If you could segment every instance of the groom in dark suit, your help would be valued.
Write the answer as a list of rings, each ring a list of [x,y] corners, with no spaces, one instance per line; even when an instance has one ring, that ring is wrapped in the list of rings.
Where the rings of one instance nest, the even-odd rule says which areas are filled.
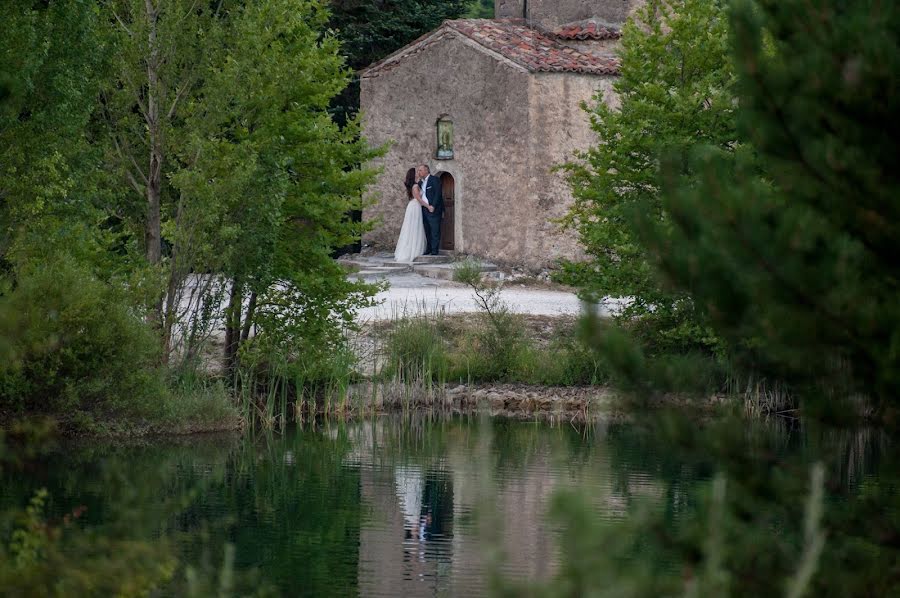
[[[429,165],[421,164],[418,168],[422,193],[429,205],[422,208],[423,218],[427,245],[425,255],[439,255],[441,231],[441,225],[444,209],[441,179],[431,175]]]

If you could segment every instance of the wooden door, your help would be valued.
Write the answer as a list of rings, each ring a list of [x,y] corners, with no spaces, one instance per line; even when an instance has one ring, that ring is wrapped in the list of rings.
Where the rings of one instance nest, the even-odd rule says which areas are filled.
[[[455,182],[452,175],[448,173],[441,174],[442,191],[445,211],[441,226],[441,250],[455,251]]]

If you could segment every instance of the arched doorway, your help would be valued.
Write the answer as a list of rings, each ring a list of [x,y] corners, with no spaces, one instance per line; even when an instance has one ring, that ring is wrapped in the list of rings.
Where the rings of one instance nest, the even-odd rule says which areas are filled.
[[[455,181],[453,176],[447,172],[443,172],[440,174],[445,212],[441,225],[441,250],[455,251]]]

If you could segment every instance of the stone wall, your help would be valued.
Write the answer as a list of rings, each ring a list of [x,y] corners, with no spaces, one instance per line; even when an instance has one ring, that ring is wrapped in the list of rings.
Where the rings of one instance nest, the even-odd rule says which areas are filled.
[[[523,18],[525,5],[525,0],[495,0],[495,18]]]
[[[364,221],[377,223],[376,229],[364,236],[364,242],[386,251],[394,248],[407,202],[402,182],[408,168],[426,159],[434,172],[446,171],[454,176],[456,191],[455,249],[459,253],[474,255],[506,265],[542,269],[562,259],[577,259],[583,254],[573,231],[563,231],[554,220],[563,217],[574,201],[562,173],[550,170],[572,158],[575,151],[588,148],[594,140],[587,115],[580,107],[581,101],[590,101],[598,87],[610,92],[613,78],[564,73],[531,73],[506,60],[485,54],[466,38],[449,32],[412,55],[362,80],[362,102],[365,136],[374,144],[392,143],[387,155],[374,164],[383,169],[364,211]],[[436,120],[445,113],[454,121],[454,160],[436,160]]]
[[[596,18],[613,24],[624,22],[642,0],[526,0],[496,0],[495,9],[496,18],[521,18],[527,8],[527,17],[530,22],[541,27],[552,30],[563,24],[592,18]]]
[[[526,181],[528,164],[527,144],[522,141],[528,138],[528,88],[530,76],[526,70],[508,61],[496,59],[477,49],[464,37],[448,32],[445,36],[375,77],[363,77],[361,84],[361,103],[364,121],[364,133],[372,144],[392,143],[387,155],[376,162],[383,170],[369,198],[372,203],[364,209],[364,220],[378,222],[378,228],[364,236],[364,242],[385,249],[392,249],[398,235],[407,201],[402,183],[407,169],[424,160],[429,163],[433,172],[444,171],[454,175],[456,191],[455,250],[487,257],[502,257],[516,263],[525,246],[517,227],[519,198],[527,195]],[[454,121],[455,160],[436,160],[436,120],[445,113]]]
[[[529,218],[532,252],[549,260],[564,259],[581,259],[585,256],[574,232],[562,230],[557,221],[566,215],[574,200],[563,171],[552,171],[552,167],[572,160],[576,152],[586,150],[595,142],[596,137],[590,127],[589,115],[580,107],[582,102],[590,103],[598,90],[602,90],[607,102],[615,102],[612,86],[615,78],[555,73],[533,75],[531,82],[530,119],[532,123],[532,131],[530,155],[531,167],[530,186],[534,191],[527,211],[536,216]]]

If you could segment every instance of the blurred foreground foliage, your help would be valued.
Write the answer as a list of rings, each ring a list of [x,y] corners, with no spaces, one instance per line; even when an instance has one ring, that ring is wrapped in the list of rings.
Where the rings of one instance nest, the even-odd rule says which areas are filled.
[[[728,45],[713,45],[734,72],[734,80],[711,88],[686,126],[690,128],[721,110],[735,128],[721,140],[703,138],[638,154],[628,149],[640,140],[637,130],[605,137],[590,155],[595,171],[574,170],[580,207],[597,217],[579,220],[584,233],[621,239],[598,269],[578,272],[585,290],[601,296],[624,289],[635,297],[632,307],[647,312],[628,328],[593,321],[593,344],[618,373],[614,379],[641,404],[673,390],[673,371],[692,372],[688,366],[655,371],[648,366],[654,350],[690,361],[689,347],[670,345],[672,329],[653,321],[668,312],[668,296],[680,297],[689,305],[699,338],[713,338],[699,362],[712,356],[744,376],[757,375],[787,383],[802,408],[785,413],[810,441],[803,459],[783,458],[755,430],[755,422],[739,415],[711,421],[666,412],[653,419],[648,430],[671,450],[705,457],[712,480],[686,500],[701,506],[691,515],[650,512],[615,523],[598,519],[590,496],[571,492],[557,498],[554,514],[562,529],[563,566],[549,585],[525,590],[500,584],[501,592],[570,596],[895,596],[900,586],[900,477],[896,439],[900,393],[900,312],[897,261],[900,185],[894,161],[898,152],[895,114],[900,100],[900,49],[894,41],[900,31],[900,7],[896,3],[819,1],[800,3],[753,0],[705,3],[675,2],[670,27],[625,30],[622,83],[632,69],[657,69],[656,61],[644,61],[639,47],[670,52],[661,69],[692,57],[677,40],[680,21],[706,20],[714,9]],[[594,129],[609,132],[631,114],[680,97],[678,87],[663,92],[652,82],[625,91],[621,112],[598,108]],[[863,459],[856,437],[875,435],[884,452],[869,476],[858,475],[847,485],[847,463],[815,438],[846,433],[848,451]],[[630,172],[607,158],[638,168],[646,183],[599,188],[595,181],[619,180]],[[828,423],[851,424],[859,414],[875,416],[883,430],[829,429]],[[642,121],[647,131],[669,132],[671,111]],[[650,551],[656,559],[633,558],[637,551]],[[609,203],[610,213],[596,212]]]

